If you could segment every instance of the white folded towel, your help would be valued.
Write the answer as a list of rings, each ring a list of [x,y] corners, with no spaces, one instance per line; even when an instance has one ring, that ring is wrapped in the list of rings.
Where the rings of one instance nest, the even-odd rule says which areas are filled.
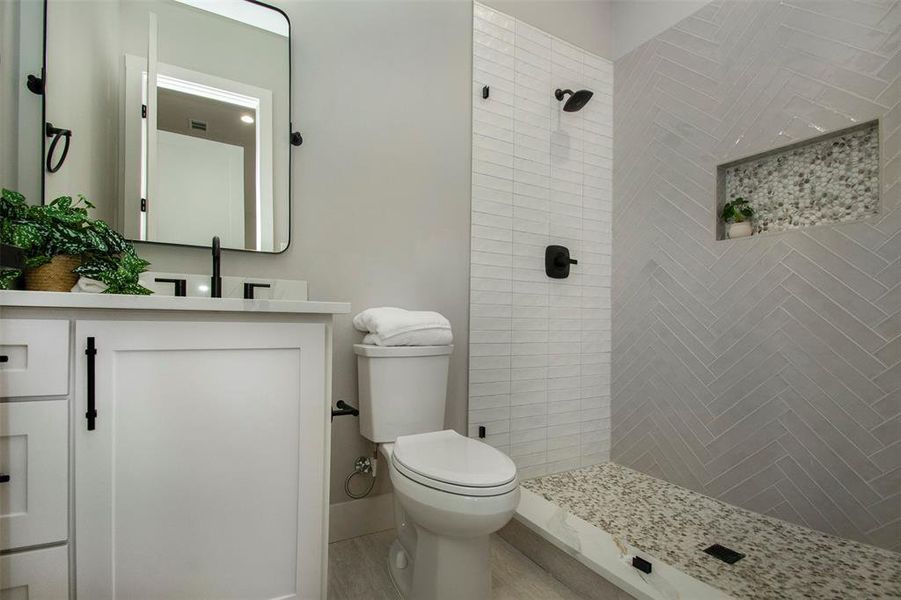
[[[77,293],[101,293],[106,290],[107,285],[100,281],[84,277],[79,277],[79,279],[70,291]]]
[[[454,341],[449,321],[439,313],[431,311],[409,311],[404,309],[391,307],[380,307],[365,310],[354,317],[353,324],[357,330],[369,333],[363,340],[364,344],[387,346],[404,346],[449,345]]]

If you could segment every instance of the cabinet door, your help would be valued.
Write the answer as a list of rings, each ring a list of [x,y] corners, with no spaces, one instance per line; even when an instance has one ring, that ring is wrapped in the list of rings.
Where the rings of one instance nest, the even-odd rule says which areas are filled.
[[[320,598],[323,592],[326,498],[326,330],[323,324],[152,322],[78,322],[76,326],[76,576],[78,597],[98,600],[114,598],[221,599]],[[88,346],[93,339],[95,427],[88,430]]]
[[[68,555],[66,546],[56,546],[0,556],[0,597],[4,600],[66,600],[69,594],[68,583]]]

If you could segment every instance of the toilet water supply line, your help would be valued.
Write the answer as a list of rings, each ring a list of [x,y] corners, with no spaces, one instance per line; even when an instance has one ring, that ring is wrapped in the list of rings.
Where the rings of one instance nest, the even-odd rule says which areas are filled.
[[[377,460],[376,455],[377,449],[373,454],[372,458],[361,456],[356,459],[354,465],[354,470],[349,474],[345,480],[344,487],[345,493],[351,498],[356,499],[360,499],[368,495],[373,489],[376,479]],[[361,493],[352,492],[350,488],[350,482],[354,477],[366,473],[370,475],[370,481],[366,490]]]

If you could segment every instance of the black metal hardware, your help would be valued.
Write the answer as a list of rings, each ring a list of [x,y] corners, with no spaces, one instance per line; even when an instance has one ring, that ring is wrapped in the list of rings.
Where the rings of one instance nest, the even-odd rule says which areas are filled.
[[[566,112],[577,112],[593,97],[593,92],[588,90],[579,90],[575,92],[569,89],[558,89],[555,90],[554,96],[559,101],[563,101],[565,96],[569,93],[570,97],[565,103],[563,109]]]
[[[300,132],[292,132],[290,136],[290,141],[291,145],[296,146],[300,146],[303,142],[303,138]]]
[[[45,125],[45,136],[53,139],[47,152],[46,161],[46,168],[49,173],[56,173],[61,168],[66,159],[70,146],[72,135],[72,131],[67,129],[58,128],[47,122]],[[65,142],[62,153],[55,165],[53,163],[53,159],[57,145],[61,138],[65,138]]]
[[[140,203],[140,211],[143,212],[147,212],[147,202],[145,198],[141,198]]]
[[[26,86],[28,90],[37,95],[44,95],[44,83],[43,78],[32,74],[28,74],[26,81]]]
[[[171,278],[155,278],[154,281],[160,283],[170,283],[174,284],[174,293],[176,297],[185,297],[187,294],[186,281],[185,279]]]
[[[143,118],[147,118],[147,106],[146,104],[142,104],[141,109],[141,117]]]
[[[254,288],[270,288],[271,284],[245,282],[243,286],[243,295],[244,299],[254,299]]]
[[[221,261],[221,248],[220,239],[217,235],[212,238],[212,264],[211,287],[211,298],[221,298],[222,294]]]
[[[746,555],[716,543],[702,551],[728,564],[733,564],[745,557]]]
[[[652,563],[638,556],[634,556],[631,563],[633,567],[649,575],[652,571]]]
[[[9,356],[7,355],[0,355],[0,363],[5,363],[9,362]]]
[[[87,337],[87,346],[85,352],[87,359],[87,409],[85,415],[87,422],[87,430],[91,431],[95,429],[95,420],[97,416],[95,392],[95,359],[97,352],[95,345],[95,337]]]
[[[359,414],[359,410],[343,401],[344,400],[339,400],[336,404],[336,409],[332,409],[331,414],[331,420],[333,421],[336,416],[343,416],[347,415],[358,416]]]
[[[489,86],[485,85],[487,86],[483,86],[482,91],[482,98],[484,99],[488,99],[490,94],[490,90]]]
[[[486,427],[484,426],[479,426],[478,429],[478,436],[481,440],[482,439],[486,437]]]
[[[571,258],[567,247],[556,245],[551,245],[546,247],[545,261],[546,273],[548,277],[561,279],[569,277],[570,265],[575,264],[579,264],[577,260]]]
[[[6,483],[10,481],[11,477],[9,474],[4,473],[0,473],[0,483]]]
[[[25,269],[25,254],[23,249],[18,247],[7,244],[0,244],[0,267],[3,267],[11,269]]]

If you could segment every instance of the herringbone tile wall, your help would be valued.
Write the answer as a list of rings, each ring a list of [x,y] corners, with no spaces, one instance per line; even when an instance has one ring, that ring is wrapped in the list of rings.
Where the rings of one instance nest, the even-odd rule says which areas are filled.
[[[714,2],[615,63],[614,128],[612,460],[734,504],[850,538],[901,551],[901,169],[901,5],[893,0]],[[882,205],[880,214],[863,222],[715,242],[715,165],[873,118],[882,120]]]

